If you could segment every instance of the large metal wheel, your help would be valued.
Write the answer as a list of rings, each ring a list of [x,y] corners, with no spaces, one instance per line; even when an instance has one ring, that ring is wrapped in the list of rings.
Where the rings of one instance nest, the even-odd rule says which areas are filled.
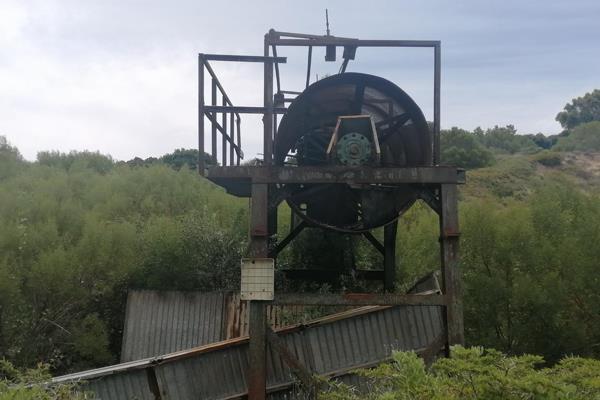
[[[380,167],[395,167],[432,165],[432,141],[428,125],[419,107],[403,90],[391,82],[380,77],[358,73],[344,73],[323,79],[310,86],[292,102],[287,112],[282,119],[275,140],[275,161],[277,165],[292,164],[304,166],[323,166],[332,164],[325,153],[339,116],[370,115],[376,125],[381,151]],[[370,230],[392,222],[417,199],[417,193],[413,188],[403,185],[294,184],[285,188],[289,195],[286,201],[297,214],[311,224],[338,231],[352,233]]]

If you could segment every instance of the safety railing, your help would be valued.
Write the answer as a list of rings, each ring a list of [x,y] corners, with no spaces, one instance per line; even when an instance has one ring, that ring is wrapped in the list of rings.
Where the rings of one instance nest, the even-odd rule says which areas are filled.
[[[205,167],[210,164],[214,165],[229,166],[239,165],[244,157],[241,144],[241,113],[262,114],[273,111],[271,104],[271,111],[264,107],[240,107],[233,104],[211,66],[210,61],[249,62],[257,62],[264,63],[267,69],[272,71],[273,63],[286,63],[286,57],[270,57],[208,54],[199,54],[198,73],[198,141],[199,145],[198,166],[200,174],[204,175]],[[210,122],[210,157],[206,157],[204,118]],[[205,78],[210,79],[210,104],[206,104],[205,97]],[[221,155],[218,154],[218,145],[221,141]],[[208,77],[205,76],[205,71],[208,72]]]

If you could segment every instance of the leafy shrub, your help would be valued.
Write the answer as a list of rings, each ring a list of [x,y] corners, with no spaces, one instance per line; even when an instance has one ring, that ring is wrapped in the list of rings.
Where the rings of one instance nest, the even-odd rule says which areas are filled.
[[[441,133],[441,159],[444,164],[454,165],[462,168],[471,169],[484,167],[492,164],[494,160],[492,153],[481,145],[478,139],[473,133],[454,127],[452,129]]]
[[[475,133],[479,135],[483,144],[487,147],[496,151],[512,154],[519,153],[532,153],[539,150],[539,146],[534,142],[530,136],[522,135],[517,134],[517,131],[513,125],[509,125],[502,127],[496,125],[494,128],[487,129],[485,132],[478,128]]]
[[[561,151],[580,151],[584,152],[591,151],[591,152],[600,151],[600,120],[579,125],[571,130],[568,136],[561,137],[553,149]]]
[[[553,167],[558,166],[562,164],[562,156],[558,153],[553,151],[545,150],[534,155],[531,159],[536,162],[542,165],[549,167]]]
[[[234,198],[185,167],[178,171],[161,164],[140,168],[131,168],[125,165],[111,165],[110,159],[92,154],[54,154],[33,163],[18,160],[18,153],[7,145],[5,149],[18,169],[0,170],[7,173],[0,186],[0,358],[4,357],[20,367],[33,367],[40,361],[49,363],[54,374],[106,365],[118,359],[126,298],[128,288],[215,290],[236,287],[239,271],[239,262],[246,238],[247,201]]]
[[[92,395],[78,391],[76,386],[72,384],[50,385],[45,384],[50,380],[49,366],[40,364],[35,368],[20,371],[9,362],[0,358],[0,400],[76,400],[93,399]]]
[[[523,199],[530,194],[532,188],[532,184],[535,180],[535,168],[533,163],[522,157],[508,156],[499,157],[497,164],[492,167],[483,168],[470,172],[468,176],[468,184],[467,188],[474,187],[487,190],[495,196],[502,198],[507,198],[511,197],[519,199]]]
[[[98,152],[85,151],[81,152],[77,151],[72,151],[68,153],[64,153],[56,151],[44,151],[38,153],[37,160],[39,164],[48,166],[61,168],[65,170],[78,169],[90,169],[96,172],[104,174],[111,170],[114,164],[112,157],[103,155]]]
[[[373,369],[355,371],[366,381],[362,390],[340,383],[332,383],[323,392],[320,398],[327,400],[375,400],[466,399],[513,400],[530,399],[543,400],[564,399],[583,400],[600,398],[600,360],[576,358],[565,358],[552,368],[539,368],[544,362],[542,357],[529,355],[517,356],[508,356],[498,351],[479,348],[463,348],[458,346],[453,348],[451,358],[440,358],[428,370],[421,358],[412,352],[393,352],[391,363],[383,364]]]

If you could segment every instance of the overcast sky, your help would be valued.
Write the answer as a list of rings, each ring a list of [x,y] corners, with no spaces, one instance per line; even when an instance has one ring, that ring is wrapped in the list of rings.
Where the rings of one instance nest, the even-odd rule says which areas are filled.
[[[196,53],[262,54],[262,36],[271,28],[286,31],[324,34],[324,8],[329,8],[332,35],[379,39],[438,39],[442,41],[442,127],[458,126],[469,129],[514,123],[520,133],[556,133],[561,130],[554,118],[568,100],[600,87],[600,0],[589,0],[405,1],[226,1],[184,0],[180,1],[0,0],[0,132],[31,161],[40,150],[97,150],[119,159],[158,156],[181,147],[196,147]],[[395,81],[417,101],[428,119],[432,119],[432,51],[420,49],[381,52],[359,49],[356,62],[348,70],[373,73]],[[217,64],[216,70],[235,105],[260,105],[262,101],[262,75],[258,66]],[[282,68],[284,89],[300,89],[305,67],[305,53],[281,51],[279,55],[288,56],[288,65]],[[259,151],[260,120],[247,118],[243,119],[243,143],[248,157]],[[319,62],[312,71],[321,75],[336,71],[340,64]],[[323,54],[315,51],[314,58],[322,60]]]

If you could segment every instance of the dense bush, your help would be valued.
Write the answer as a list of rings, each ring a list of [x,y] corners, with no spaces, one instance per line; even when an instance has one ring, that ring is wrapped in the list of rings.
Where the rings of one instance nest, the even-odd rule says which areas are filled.
[[[553,149],[560,151],[572,151],[593,152],[600,151],[600,120],[579,125],[571,130],[568,136],[561,137]]]
[[[247,232],[247,201],[234,198],[185,167],[178,170],[160,163],[136,167],[117,162],[96,153],[42,153],[38,162],[24,162],[17,150],[4,141],[0,143],[0,281],[0,355],[21,367],[32,367],[43,360],[57,373],[103,365],[118,360],[126,291],[130,288],[193,290],[234,289],[238,287],[239,260],[244,251]],[[468,344],[489,346],[513,354],[528,352],[542,355],[552,363],[566,354],[599,356],[600,329],[597,264],[600,254],[598,247],[589,244],[600,242],[600,203],[596,195],[586,194],[571,184],[556,167],[540,176],[530,156],[496,154],[497,164],[469,172],[469,183],[461,189],[462,270],[465,289],[465,322]],[[353,263],[362,269],[381,268],[382,257],[363,237],[340,239],[334,234],[311,235],[308,229],[279,259],[279,266],[317,268],[319,261],[326,268],[344,269]],[[421,202],[400,218],[398,234],[398,287],[405,288],[425,274],[439,268],[437,215]],[[280,214],[281,235],[289,229],[289,209],[282,206]],[[336,288],[360,289],[355,281],[325,282]],[[486,134],[454,130],[456,138],[475,136]]]
[[[530,136],[522,135],[517,134],[517,131],[513,125],[508,125],[504,127],[496,126],[483,132],[480,128],[476,129],[474,133],[480,137],[483,144],[487,147],[494,150],[511,154],[520,153],[530,153],[538,151],[541,148],[534,142]]]
[[[89,394],[78,391],[76,386],[72,384],[66,384],[49,386],[45,384],[51,379],[49,367],[48,365],[41,364],[32,369],[20,370],[16,368],[8,361],[0,359],[0,400],[78,400],[91,399],[94,397]]]
[[[457,128],[453,128],[450,130],[442,131],[440,140],[441,142],[441,159],[444,164],[452,165],[468,169],[479,168],[488,166],[492,164],[494,160],[493,154],[481,144],[479,138],[471,132]]]
[[[561,154],[555,151],[544,150],[532,156],[532,160],[542,165],[549,167],[554,167],[558,166],[562,164],[562,158]]]
[[[33,367],[40,361],[49,363],[55,372],[84,369],[117,361],[123,322],[124,302],[128,288],[185,289],[203,290],[237,288],[239,259],[245,243],[247,203],[229,196],[188,169],[177,171],[160,164],[143,168],[116,165],[110,158],[94,153],[42,153],[35,164],[22,161],[15,149],[5,146],[0,151],[0,161],[5,160],[13,166],[11,173],[0,180],[0,333],[0,358],[5,357],[21,367]]]
[[[449,130],[442,130],[441,135],[441,159],[443,163],[469,169],[486,167],[493,164],[497,155],[516,154],[520,153],[527,154],[535,153],[546,148],[550,148],[556,139],[547,137],[541,134],[535,135],[519,135],[513,124],[502,127],[497,126],[486,130],[477,127],[473,132],[454,127]]]
[[[544,361],[542,357],[529,355],[517,356],[508,356],[494,350],[454,347],[451,358],[438,359],[428,370],[415,353],[393,352],[393,361],[370,370],[358,370],[357,374],[365,379],[362,390],[340,383],[330,383],[319,398],[326,400],[428,400],[432,399],[447,400],[458,399],[517,400],[527,399],[546,400],[562,399],[585,400],[600,398],[600,361],[573,357],[565,358],[551,368],[540,368]]]
[[[530,195],[519,201],[507,199],[504,205],[498,198],[476,200],[468,199],[461,203],[461,266],[463,275],[465,323],[467,344],[496,348],[511,354],[527,353],[540,354],[553,363],[566,354],[600,357],[600,324],[597,265],[600,258],[600,247],[589,244],[600,241],[600,202],[597,196],[584,194],[567,182],[544,183]],[[424,207],[416,207],[400,219],[399,238],[399,270],[404,278],[410,281],[438,268],[437,244],[435,239],[439,234],[435,213]]]

